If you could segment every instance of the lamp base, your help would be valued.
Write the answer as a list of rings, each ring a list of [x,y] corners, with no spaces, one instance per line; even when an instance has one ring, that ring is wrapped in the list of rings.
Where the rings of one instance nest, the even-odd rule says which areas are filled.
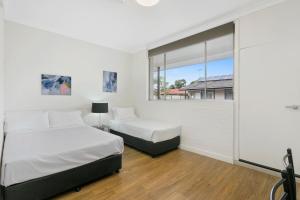
[[[100,126],[94,127],[96,128],[103,131],[108,132],[110,132],[110,130],[109,126],[105,125]]]

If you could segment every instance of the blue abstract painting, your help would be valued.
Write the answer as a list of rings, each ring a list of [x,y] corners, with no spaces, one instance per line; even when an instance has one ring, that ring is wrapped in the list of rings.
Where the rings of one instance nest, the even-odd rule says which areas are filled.
[[[69,76],[54,75],[42,74],[41,77],[41,91],[42,95],[71,95],[71,77]]]
[[[103,71],[103,92],[117,92],[117,73],[115,72]]]

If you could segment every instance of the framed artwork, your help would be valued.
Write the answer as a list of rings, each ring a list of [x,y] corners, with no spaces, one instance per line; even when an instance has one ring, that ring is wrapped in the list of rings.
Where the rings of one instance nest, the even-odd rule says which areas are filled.
[[[42,95],[71,95],[71,77],[69,76],[54,75],[42,74],[41,77],[41,91]]]
[[[117,72],[115,72],[103,71],[103,92],[117,92]]]

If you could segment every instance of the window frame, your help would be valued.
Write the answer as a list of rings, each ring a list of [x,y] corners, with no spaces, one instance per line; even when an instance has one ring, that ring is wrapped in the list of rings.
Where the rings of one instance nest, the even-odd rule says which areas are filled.
[[[153,89],[151,83],[153,84],[153,81],[149,80],[153,78],[153,69],[151,65],[151,58],[155,56],[159,55],[163,56],[164,80],[164,88],[166,88],[166,69],[167,53],[176,50],[203,42],[205,50],[204,51],[204,65],[205,73],[204,80],[206,85],[204,89],[205,97],[203,100],[202,95],[202,90],[198,92],[200,92],[200,99],[195,99],[188,96],[186,91],[183,99],[178,99],[179,101],[194,100],[201,101],[210,100],[216,100],[216,93],[215,89],[211,89],[207,88],[207,69],[208,65],[207,52],[207,43],[208,41],[227,35],[220,35],[217,30],[217,34],[212,34],[212,37],[207,36],[208,33],[214,33],[215,29],[221,29],[225,26],[227,28],[233,26],[232,30],[229,34],[233,34],[232,43],[233,41],[232,58],[233,62],[232,79],[233,83],[232,88],[224,88],[224,100],[229,101],[229,100],[234,101],[234,76],[235,56],[234,51],[235,53],[235,26],[233,22],[229,22],[231,23],[225,24],[220,26],[198,34],[170,43],[154,49],[150,49],[148,52],[148,73],[149,71],[148,80],[148,101],[177,101],[170,99],[170,100],[166,98],[167,94],[164,91],[164,98],[159,98],[155,99],[153,93]],[[225,90],[229,89],[232,91],[232,99],[226,99],[225,94]],[[205,37],[200,37],[200,42],[191,43],[193,37],[201,35],[202,33]],[[213,98],[207,99],[207,91],[213,92]],[[167,49],[163,52],[159,53],[162,49]],[[184,41],[188,43],[184,45]],[[206,37],[205,34],[207,39],[202,39]],[[225,32],[229,30],[226,30]]]

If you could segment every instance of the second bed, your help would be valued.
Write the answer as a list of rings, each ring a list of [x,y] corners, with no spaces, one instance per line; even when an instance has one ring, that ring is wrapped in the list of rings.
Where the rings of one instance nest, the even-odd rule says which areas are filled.
[[[148,154],[154,157],[160,155],[169,151],[175,149],[179,146],[180,142],[181,126],[154,120],[147,120],[136,117],[132,108],[119,108],[114,111],[114,119],[110,121],[110,131],[114,134],[120,136],[124,139],[125,144]]]

